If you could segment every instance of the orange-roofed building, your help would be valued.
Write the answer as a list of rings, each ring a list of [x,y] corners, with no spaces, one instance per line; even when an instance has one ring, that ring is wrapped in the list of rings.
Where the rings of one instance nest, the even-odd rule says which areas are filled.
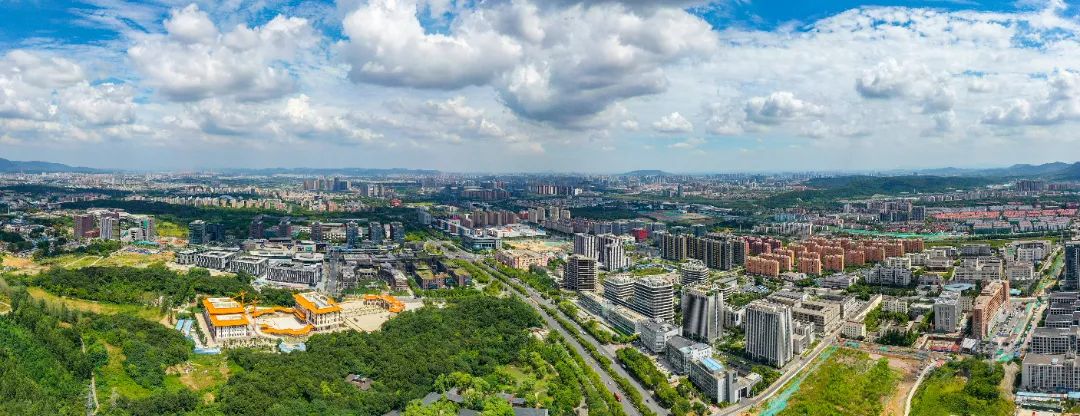
[[[340,327],[343,323],[341,314],[342,308],[331,298],[323,294],[315,292],[307,292],[294,294],[296,305],[294,308],[294,312],[298,319],[311,325],[318,332],[336,329]]]
[[[250,322],[244,312],[244,308],[242,304],[230,298],[219,297],[217,298],[204,298],[202,302],[203,308],[203,315],[213,338],[218,341],[230,339],[245,338],[250,335]]]

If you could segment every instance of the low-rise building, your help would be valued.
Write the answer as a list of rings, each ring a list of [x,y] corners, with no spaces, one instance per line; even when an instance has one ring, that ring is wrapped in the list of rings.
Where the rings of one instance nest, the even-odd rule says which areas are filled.
[[[642,343],[647,349],[655,354],[661,353],[665,350],[668,340],[673,337],[681,335],[681,328],[672,324],[659,319],[651,319],[643,323],[640,327],[640,339]]]
[[[669,339],[666,345],[665,354],[666,359],[676,373],[682,375],[688,374],[692,363],[712,356],[713,350],[710,345],[702,343],[697,343],[687,338],[680,336],[676,336]]]

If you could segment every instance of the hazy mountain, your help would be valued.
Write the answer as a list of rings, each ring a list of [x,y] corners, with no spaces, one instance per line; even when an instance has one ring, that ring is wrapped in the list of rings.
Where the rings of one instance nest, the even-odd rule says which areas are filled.
[[[68,172],[87,173],[102,172],[102,170],[84,167],[75,167],[64,164],[58,163],[38,161],[16,161],[0,158],[0,172],[7,173],[19,173]]]
[[[1008,177],[1046,177],[1058,179],[1068,179],[1062,176],[1067,174],[1066,170],[1071,169],[1080,169],[1076,167],[1080,162],[1071,164],[1063,162],[1053,162],[1049,163],[1036,165],[1026,164],[1016,164],[1008,167],[998,168],[975,169],[955,168],[951,167],[921,170],[917,173],[930,175],[949,176],[985,176]],[[1080,174],[1080,170],[1076,170],[1073,174]]]
[[[622,176],[640,177],[655,176],[670,176],[673,174],[660,170],[634,170],[636,171],[627,172],[621,175]]]
[[[383,169],[375,168],[264,168],[260,169],[223,169],[222,172],[257,175],[292,174],[293,175],[310,175],[331,176],[335,175],[346,176],[393,176],[397,175],[428,176],[437,175],[441,173],[437,170],[394,168],[387,168]]]

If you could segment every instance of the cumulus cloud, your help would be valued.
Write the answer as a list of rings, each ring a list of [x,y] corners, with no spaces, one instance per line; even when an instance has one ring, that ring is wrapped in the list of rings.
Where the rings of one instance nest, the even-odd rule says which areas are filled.
[[[1080,74],[1070,71],[1056,71],[1048,77],[1043,87],[1045,94],[1043,98],[1036,100],[1031,100],[1027,98],[1016,98],[1003,105],[992,106],[983,114],[982,123],[994,125],[1048,125],[1071,121],[1080,120]]]
[[[452,89],[470,85],[486,84],[496,74],[512,67],[522,54],[522,46],[512,38],[497,32],[480,12],[466,13],[453,28],[453,35],[427,34],[417,18],[417,3],[409,0],[374,0],[349,14],[344,21],[344,33],[350,38],[341,44],[344,55],[352,67],[349,74],[352,80],[386,85]]]
[[[95,125],[106,125],[127,124],[134,121],[136,107],[132,88],[127,85],[119,85],[112,83],[104,83],[92,86],[85,81],[73,87],[66,89],[61,93],[61,109],[68,111],[83,121]]]
[[[250,28],[241,24],[226,33],[220,33],[207,14],[193,4],[182,9],[173,10],[165,23],[167,34],[142,35],[127,52],[137,70],[145,79],[147,84],[169,99],[177,101],[193,101],[211,97],[234,97],[241,100],[257,100],[281,97],[294,91],[295,83],[289,67],[302,50],[316,44],[318,39],[306,19],[277,16],[262,26]]]
[[[777,91],[766,96],[754,97],[747,101],[744,108],[747,120],[760,124],[775,125],[794,120],[814,116],[818,116],[824,113],[823,107],[795,97],[794,93],[786,91]]]
[[[674,112],[661,118],[657,121],[653,123],[653,128],[657,131],[665,133],[683,133],[693,131],[693,124],[678,112]]]
[[[505,105],[521,116],[535,120],[569,124],[594,116],[620,100],[663,92],[669,85],[663,67],[684,58],[701,57],[717,48],[717,42],[708,24],[680,9],[666,8],[632,8],[617,2],[590,4],[578,3],[559,8],[540,10],[535,4],[525,1],[504,2],[482,9],[460,11],[447,34],[426,34],[416,17],[417,3],[405,0],[376,0],[352,12],[345,20],[345,32],[349,39],[340,46],[351,66],[350,77],[354,81],[408,87],[454,89],[470,85],[493,84]]]

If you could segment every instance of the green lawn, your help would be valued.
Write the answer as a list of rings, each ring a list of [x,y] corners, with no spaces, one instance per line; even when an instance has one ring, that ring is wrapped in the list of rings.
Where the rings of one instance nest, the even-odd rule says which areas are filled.
[[[893,393],[901,376],[889,367],[887,359],[872,360],[866,352],[841,348],[804,380],[799,390],[791,398],[787,407],[779,414],[783,416],[808,415],[849,415],[854,416],[877,415],[883,411],[883,400]]]

